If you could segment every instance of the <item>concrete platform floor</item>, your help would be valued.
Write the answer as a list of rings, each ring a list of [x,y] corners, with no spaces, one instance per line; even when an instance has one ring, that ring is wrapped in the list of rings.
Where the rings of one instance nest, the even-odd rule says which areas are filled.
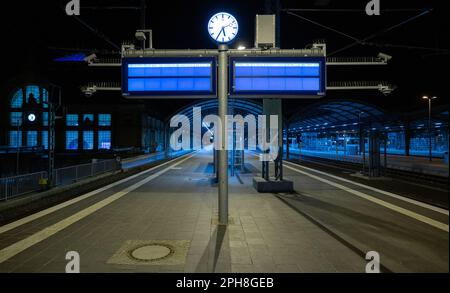
[[[283,195],[257,194],[252,187],[252,178],[259,173],[260,164],[254,155],[248,153],[245,171],[230,179],[230,225],[217,226],[217,189],[213,180],[211,153],[202,152],[181,158],[148,171],[125,182],[89,194],[83,200],[34,215],[0,227],[0,272],[65,272],[67,251],[76,251],[80,254],[81,272],[332,272],[345,272],[364,273],[367,262],[364,258],[365,253],[372,250],[379,252],[382,265],[390,272],[448,272],[449,239],[448,234],[448,212],[412,201],[406,201],[381,191],[343,181],[288,163],[285,168],[285,176],[294,181],[296,193]],[[150,262],[130,262],[127,256],[128,243],[166,243],[176,250],[177,254],[161,260]]]

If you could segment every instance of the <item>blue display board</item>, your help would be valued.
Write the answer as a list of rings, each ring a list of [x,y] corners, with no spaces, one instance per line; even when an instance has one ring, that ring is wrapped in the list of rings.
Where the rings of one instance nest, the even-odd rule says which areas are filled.
[[[238,57],[230,59],[230,92],[232,96],[241,97],[308,97],[315,96],[320,97],[325,95],[326,87],[326,69],[325,58],[301,57]]]
[[[215,58],[206,57],[204,58],[126,58],[122,60],[122,92],[125,97],[149,98],[156,97],[190,97],[194,96],[199,98],[204,97],[216,97],[216,62]]]

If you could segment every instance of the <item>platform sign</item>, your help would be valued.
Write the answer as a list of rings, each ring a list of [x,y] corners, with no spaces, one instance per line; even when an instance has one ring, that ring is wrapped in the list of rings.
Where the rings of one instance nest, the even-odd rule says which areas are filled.
[[[186,97],[191,98],[207,98],[216,97],[216,59],[212,57],[192,58],[188,57],[184,58],[152,58],[124,58],[122,61],[122,92],[124,97],[131,98],[167,98],[171,97],[180,98]]]
[[[325,95],[326,87],[326,67],[325,58],[315,57],[237,57],[230,59],[230,90],[231,96],[236,97],[262,98],[266,97],[283,98],[321,97]]]

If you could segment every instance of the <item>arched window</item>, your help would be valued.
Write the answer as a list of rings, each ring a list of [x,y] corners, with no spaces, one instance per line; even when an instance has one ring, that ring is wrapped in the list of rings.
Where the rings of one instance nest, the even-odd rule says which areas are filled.
[[[13,95],[12,99],[11,100],[11,108],[15,109],[22,108],[23,104],[23,91],[22,89],[18,89]]]
[[[29,85],[31,86],[26,86],[25,90],[26,94],[26,102],[30,104],[37,103],[35,104],[40,104],[41,96],[41,92],[39,86],[33,85]]]
[[[48,142],[44,140],[48,135],[48,114],[46,109],[48,108],[48,90],[40,86],[31,84],[32,85],[26,85],[15,90],[10,97],[9,124],[9,146],[11,147],[30,146],[28,147],[42,146],[46,149],[48,146]],[[33,117],[33,120],[25,121],[29,117]]]

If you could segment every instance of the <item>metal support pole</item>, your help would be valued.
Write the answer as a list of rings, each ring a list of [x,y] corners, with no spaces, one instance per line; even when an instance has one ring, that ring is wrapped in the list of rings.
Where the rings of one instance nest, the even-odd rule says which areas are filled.
[[[345,131],[344,134],[344,142],[343,140],[344,144],[344,148],[343,157],[343,161],[345,161],[347,153],[347,137]]]
[[[302,151],[302,140],[300,136],[298,143],[299,155],[299,161],[301,161]]]
[[[53,162],[53,153],[54,149],[53,144],[54,132],[53,134],[54,128],[53,103],[50,101],[51,97],[49,97],[48,106],[48,135],[47,139],[48,157],[48,162],[47,187],[51,187],[53,183],[53,171],[54,167]],[[51,92],[52,92],[53,95],[53,89]]]
[[[337,131],[336,136],[336,144],[335,142],[336,150],[336,162],[337,160],[338,162],[339,158],[338,150],[339,152],[338,148],[339,134]]]
[[[410,141],[411,135],[410,122],[408,121],[405,122],[404,134],[404,138],[405,152],[405,156],[410,156]]]
[[[290,145],[289,134],[287,130],[286,133],[286,160],[289,160],[290,152]],[[287,128],[288,130],[288,127]]]
[[[16,163],[16,176],[18,176],[20,171],[19,170],[19,164],[20,160],[19,159],[20,149],[21,145],[22,137],[20,134],[20,125],[21,121],[17,121],[17,134],[16,138],[17,142],[17,146]]]
[[[362,174],[365,175],[366,160],[366,156],[365,141],[365,134],[363,131],[362,136],[362,165],[363,163],[362,168]]]
[[[359,130],[358,128],[359,134],[358,132],[359,138],[359,154],[361,154],[362,148],[363,150],[362,145],[362,131],[361,118],[362,112],[359,112],[358,119],[358,126]]]
[[[48,179],[47,183],[49,188],[55,185],[54,171],[55,163],[55,146],[56,142],[55,137],[56,134],[55,130],[55,126],[56,112],[61,105],[62,91],[61,87],[55,85],[51,85],[51,94],[48,101]],[[56,88],[58,91],[58,97],[55,96],[55,92]],[[56,102],[58,104],[55,106]]]
[[[428,99],[429,103],[429,116],[428,126],[429,144],[429,160],[431,163],[432,159],[432,140],[431,121],[431,117],[432,99],[430,98]]]
[[[271,116],[278,116],[277,122],[278,128],[278,138],[277,136],[278,144],[278,155],[274,162],[275,176],[275,180],[279,181],[282,180],[282,173],[279,172],[282,167],[283,153],[284,153],[283,144],[283,129],[282,108],[282,104],[281,99],[275,99],[265,98],[263,101],[263,113],[266,117],[266,139],[272,140],[274,139],[271,135],[270,126]],[[266,162],[266,175],[265,179],[268,180],[270,179],[270,175],[269,162]],[[269,150],[266,151],[269,152]]]
[[[228,110],[228,60],[228,46],[223,44],[219,45],[218,70],[218,87],[219,109],[219,115],[222,122],[221,144],[222,148],[219,152],[219,176],[218,180],[219,194],[219,225],[228,225],[228,157],[227,148],[226,117]]]
[[[231,151],[231,171],[230,169],[231,173],[231,177],[234,177],[235,175],[235,169],[234,171],[235,165],[235,158],[236,152],[234,148]]]
[[[387,149],[388,139],[388,135],[386,132],[384,140],[384,175],[386,175],[387,171]]]
[[[263,162],[264,166],[263,171],[264,169],[263,178],[267,181],[269,181],[270,177],[269,162],[267,161],[265,161]]]
[[[280,154],[279,152],[280,157],[279,168],[279,180],[282,181],[284,180],[283,173],[283,148],[281,145],[280,150]]]

